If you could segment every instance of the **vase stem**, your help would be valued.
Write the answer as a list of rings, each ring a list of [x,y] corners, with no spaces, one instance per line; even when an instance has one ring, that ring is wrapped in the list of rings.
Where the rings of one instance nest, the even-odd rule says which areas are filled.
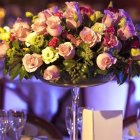
[[[72,129],[73,133],[73,140],[78,140],[78,133],[77,118],[78,105],[79,99],[79,92],[80,88],[78,87],[73,87],[72,92],[72,105],[73,119],[73,131]]]

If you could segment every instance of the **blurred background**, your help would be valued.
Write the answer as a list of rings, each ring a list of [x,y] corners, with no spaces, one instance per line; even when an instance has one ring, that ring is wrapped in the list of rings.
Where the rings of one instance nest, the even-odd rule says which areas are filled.
[[[9,81],[8,77],[4,77],[2,73],[3,66],[1,61],[0,66],[1,71],[0,76],[0,107],[5,109],[16,108],[22,108],[28,110],[28,112],[37,116],[47,121],[52,123],[60,130],[63,135],[68,135],[65,126],[65,106],[71,106],[71,88],[55,87],[34,79],[30,80],[24,80],[21,82],[17,80],[13,81]],[[85,88],[81,89],[80,100],[80,106],[93,108],[96,110],[123,110],[123,114],[124,118],[125,118],[131,115],[136,114],[136,109],[140,103],[140,78],[135,78],[131,81],[127,82],[120,86],[116,84],[116,81],[112,81],[100,86]],[[24,18],[25,12],[29,11],[35,14],[40,11],[56,4],[59,6],[63,6],[65,1],[59,0],[60,1],[50,0],[39,0],[41,1],[35,0],[0,0],[0,26],[4,26],[7,25],[12,26],[17,17],[21,17]],[[140,19],[140,0],[113,0],[114,6],[121,9],[125,9],[129,13],[137,27],[139,27]],[[92,7],[97,10],[102,10],[109,5],[110,0],[84,0],[79,2],[84,4],[88,4]]]

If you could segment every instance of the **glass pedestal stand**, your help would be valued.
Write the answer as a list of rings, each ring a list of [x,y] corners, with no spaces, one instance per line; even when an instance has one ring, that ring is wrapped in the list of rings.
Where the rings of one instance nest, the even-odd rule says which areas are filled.
[[[78,140],[78,131],[77,120],[78,108],[79,94],[80,88],[78,87],[73,87],[72,90],[72,110],[73,118],[72,122],[73,126],[72,135],[72,140]]]
[[[92,79],[91,80],[87,80],[83,81],[82,82],[77,84],[77,85],[70,83],[70,81],[65,81],[65,82],[60,80],[58,83],[52,83],[43,79],[40,75],[37,75],[37,77],[48,84],[61,87],[71,87],[72,89],[72,115],[73,115],[72,118],[73,118],[72,123],[73,124],[72,131],[72,140],[78,140],[78,131],[77,120],[78,110],[78,106],[79,98],[80,88],[84,87],[84,88],[86,87],[99,85],[107,82],[112,80],[115,77],[111,74],[106,74],[108,75],[98,75]]]

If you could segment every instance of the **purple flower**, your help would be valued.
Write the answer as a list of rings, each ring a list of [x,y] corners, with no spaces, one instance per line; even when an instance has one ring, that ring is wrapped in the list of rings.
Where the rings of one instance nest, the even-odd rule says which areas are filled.
[[[102,20],[102,23],[105,24],[106,27],[109,27],[115,25],[119,17],[119,13],[117,12],[112,11],[108,10],[104,10],[104,14],[105,14]]]
[[[117,33],[121,40],[126,40],[130,38],[131,37],[136,35],[136,31],[134,25],[132,24],[126,23],[124,26],[119,29],[118,29]]]

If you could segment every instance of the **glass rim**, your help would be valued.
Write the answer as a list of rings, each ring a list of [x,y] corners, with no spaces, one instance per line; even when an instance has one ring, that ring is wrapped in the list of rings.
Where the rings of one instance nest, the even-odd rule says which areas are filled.
[[[13,113],[20,112],[24,112],[26,114],[29,112],[25,109],[17,108],[11,108],[13,109],[9,109],[8,112],[15,112]]]

